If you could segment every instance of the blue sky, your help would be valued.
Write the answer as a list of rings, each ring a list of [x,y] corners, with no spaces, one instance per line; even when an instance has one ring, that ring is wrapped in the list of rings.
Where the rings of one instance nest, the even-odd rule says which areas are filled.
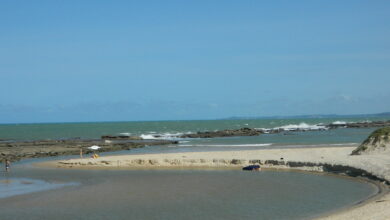
[[[319,114],[346,114],[390,112],[390,1],[163,1],[0,1],[0,123],[25,122],[48,122],[208,119],[236,116],[257,116]]]

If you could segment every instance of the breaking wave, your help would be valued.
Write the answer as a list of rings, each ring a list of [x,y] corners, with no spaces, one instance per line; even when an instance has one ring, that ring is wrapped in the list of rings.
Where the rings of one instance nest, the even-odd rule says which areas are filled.
[[[289,124],[271,128],[254,128],[265,133],[276,133],[282,131],[324,131],[329,129],[333,127],[342,127],[352,122],[340,121],[335,121],[328,124],[319,123],[317,124],[310,124],[303,122],[296,124]],[[187,134],[191,134],[199,131],[182,132],[170,133],[169,132],[163,133],[159,133],[152,131],[144,134],[140,135],[141,138],[147,140],[151,140],[155,139],[160,140],[183,140],[189,138],[181,138],[182,135]],[[131,133],[121,133],[121,135],[131,135]],[[213,130],[216,131],[218,130]],[[200,131],[203,132],[205,131]]]
[[[166,133],[160,134],[154,133],[150,133],[148,134],[143,134],[139,136],[143,139],[154,140],[161,140],[170,139],[168,140],[176,139],[180,139],[179,137],[185,133]]]
[[[289,131],[290,130],[323,130],[327,129],[327,127],[323,125],[319,124],[312,125],[304,123],[301,123],[297,125],[295,124],[291,124],[275,128],[277,129],[281,129]]]
[[[344,121],[335,121],[330,124],[332,125],[345,125],[348,123]]]
[[[315,124],[313,125],[302,122],[303,123],[297,124],[291,124],[278,127],[270,128],[255,128],[262,131],[265,133],[268,133],[272,131],[311,131],[326,130],[330,129],[325,125],[321,124]]]

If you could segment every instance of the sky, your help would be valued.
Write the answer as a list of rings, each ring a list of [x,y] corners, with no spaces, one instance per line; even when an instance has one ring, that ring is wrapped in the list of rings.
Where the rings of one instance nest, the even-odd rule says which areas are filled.
[[[282,116],[312,114],[358,114],[388,112],[390,107],[390,1],[329,0],[325,1],[300,0],[294,1],[231,1],[227,0],[203,1],[97,1],[50,0],[32,1],[0,0],[0,123],[171,120],[215,119],[236,116],[250,117],[257,116]]]

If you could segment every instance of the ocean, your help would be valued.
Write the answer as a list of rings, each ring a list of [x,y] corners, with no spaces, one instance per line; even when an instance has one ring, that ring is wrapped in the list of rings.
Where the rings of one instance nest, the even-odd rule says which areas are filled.
[[[336,146],[340,144],[344,145],[361,143],[375,128],[344,129],[318,130],[314,130],[320,126],[332,123],[389,120],[389,116],[388,118],[331,118],[309,119],[259,119],[237,120],[170,121],[123,122],[102,122],[80,123],[13,124],[0,124],[0,140],[33,140],[56,139],[70,139],[74,138],[91,139],[97,139],[104,135],[127,135],[140,136],[146,139],[171,139],[180,141],[179,146],[181,150],[204,150],[217,149],[221,150],[226,149],[244,149],[278,147],[297,147],[305,145],[332,145]],[[182,139],[178,138],[179,135],[187,133],[193,133],[201,131],[211,131],[227,129],[238,129],[243,127],[268,129],[281,127],[288,128],[295,127],[309,130],[305,132],[284,132],[276,134],[266,134],[250,137],[239,137],[204,139]]]

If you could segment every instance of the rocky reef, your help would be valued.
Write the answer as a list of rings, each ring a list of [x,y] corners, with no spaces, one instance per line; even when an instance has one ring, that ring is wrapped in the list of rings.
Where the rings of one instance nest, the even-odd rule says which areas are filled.
[[[386,121],[377,121],[357,122],[353,122],[345,123],[347,122],[332,123],[328,125],[326,126],[331,129],[343,127],[346,128],[359,128],[378,127],[383,127],[390,126],[390,120]]]
[[[211,131],[199,131],[195,133],[188,133],[184,134],[174,135],[167,136],[159,134],[151,134],[144,136],[116,135],[105,135],[101,136],[102,139],[107,140],[138,140],[163,139],[186,138],[212,138],[223,137],[246,136],[257,136],[263,134],[271,134],[282,133],[289,134],[289,132],[321,131],[325,130],[343,128],[360,128],[377,127],[381,127],[390,126],[390,120],[388,121],[359,122],[336,122],[329,124],[323,124],[309,125],[305,123],[302,123],[298,125],[289,125],[280,127],[270,128],[251,128],[245,127],[237,129],[230,129]]]
[[[240,128],[242,129],[229,130],[211,131],[192,133],[194,134],[185,134],[180,136],[180,138],[208,138],[223,137],[242,136],[256,136],[261,134],[264,133],[260,130],[249,128]]]
[[[390,153],[390,127],[386,127],[375,130],[358,148],[356,148],[352,153],[352,155],[368,154],[379,153]]]
[[[286,132],[296,132],[315,131],[319,131],[332,129],[345,128],[358,128],[381,127],[390,126],[390,120],[388,121],[384,121],[362,122],[338,122],[325,125],[324,124],[310,125],[303,123],[299,125],[292,125],[267,129],[263,128],[243,128],[231,130],[207,131],[181,135],[179,138],[210,138],[221,137],[244,136],[256,136],[262,134],[272,134]]]
[[[80,154],[80,148],[85,155],[94,151],[87,148],[93,145],[97,145],[100,146],[99,152],[104,152],[126,150],[130,150],[136,148],[140,148],[149,145],[157,145],[176,144],[179,142],[164,140],[151,140],[143,141],[131,140],[117,141],[100,139],[92,140],[72,139],[67,140],[50,140],[28,141],[5,141],[0,143],[0,162],[6,159],[13,161],[17,161],[26,158],[33,158],[54,156],[67,155],[76,155]]]
[[[122,135],[104,135],[100,137],[102,138],[100,139],[109,140],[143,140],[143,138],[138,136],[134,136]]]

